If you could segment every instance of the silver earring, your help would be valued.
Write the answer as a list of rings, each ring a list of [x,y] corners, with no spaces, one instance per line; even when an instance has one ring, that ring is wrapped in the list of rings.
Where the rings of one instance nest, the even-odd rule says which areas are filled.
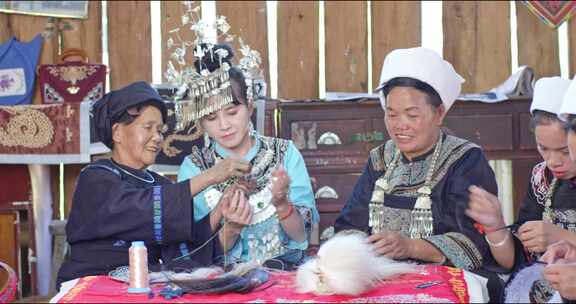
[[[253,137],[256,136],[257,133],[251,120],[249,123],[249,135]]]
[[[207,148],[210,146],[210,138],[207,132],[204,132],[203,136],[204,142],[204,147]]]

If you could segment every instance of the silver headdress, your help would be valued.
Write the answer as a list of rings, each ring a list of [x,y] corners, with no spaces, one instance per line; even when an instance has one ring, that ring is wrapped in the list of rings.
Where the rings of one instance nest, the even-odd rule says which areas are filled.
[[[211,43],[207,33],[211,30],[216,32],[217,40],[223,40],[228,43],[234,41],[234,36],[228,33],[230,29],[225,16],[217,16],[215,21],[210,23],[200,18],[200,4],[194,6],[193,1],[182,1],[185,8],[185,14],[181,17],[182,25],[169,31],[166,44],[170,55],[165,76],[170,85],[176,88],[172,99],[175,103],[175,112],[177,121],[176,130],[182,130],[202,117],[218,110],[234,101],[229,75],[229,71],[231,67],[232,49]],[[239,38],[240,50],[242,56],[237,67],[243,72],[248,88],[247,96],[249,103],[265,91],[265,84],[263,80],[263,74],[260,69],[261,59],[259,52],[253,50]],[[182,29],[194,32],[195,39],[191,41],[182,39],[180,35]],[[186,62],[186,54],[192,51],[195,63]]]

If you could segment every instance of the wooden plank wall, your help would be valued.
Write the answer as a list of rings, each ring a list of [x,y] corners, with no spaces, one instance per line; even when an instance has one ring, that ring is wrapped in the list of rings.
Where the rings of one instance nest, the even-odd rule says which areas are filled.
[[[421,5],[420,1],[372,1],[371,11],[372,35],[372,80],[373,88],[378,87],[383,62],[386,55],[392,50],[399,48],[407,48],[421,46]]]
[[[278,96],[285,99],[304,99],[317,98],[319,95],[319,53],[318,49],[319,43],[319,25],[318,21],[319,17],[319,6],[318,2],[300,1],[278,1],[277,40],[278,64]]]
[[[421,45],[421,10],[419,1],[324,2],[294,1],[278,1],[276,13],[278,96],[285,99],[311,99],[319,97],[319,45],[319,7],[324,4],[325,46],[325,78],[327,91],[343,91],[366,92],[370,80],[373,88],[377,86],[381,67],[385,54],[394,49]],[[54,63],[63,47],[81,47],[87,50],[92,61],[101,62],[103,53],[101,35],[104,30],[108,31],[109,70],[112,90],[136,80],[152,81],[151,20],[150,1],[108,1],[107,8],[108,27],[104,29],[101,22],[102,4],[96,1],[89,1],[89,18],[85,20],[61,19],[0,13],[0,39],[4,41],[13,36],[25,42],[41,32],[46,36],[40,63]],[[510,2],[490,1],[445,1],[443,5],[444,55],[467,80],[464,86],[464,92],[476,92],[488,89],[502,82],[511,73],[510,38]],[[557,30],[547,27],[519,2],[515,4],[517,15],[519,65],[528,64],[534,68],[538,77],[560,74],[557,35]],[[269,81],[268,33],[267,8],[265,1],[232,2],[218,1],[216,5],[217,14],[227,16],[232,34],[242,36],[247,44],[261,53],[266,77]],[[162,1],[161,5],[162,59],[162,71],[165,70],[168,54],[165,43],[168,31],[181,24],[180,17],[185,7],[178,1]],[[68,207],[81,165],[65,166],[65,196]],[[576,74],[576,19],[569,22],[570,76]],[[58,203],[58,166],[52,166],[54,201]],[[368,42],[371,38],[372,78],[368,77]],[[182,33],[184,39],[193,39],[190,34]],[[40,103],[38,92],[33,103]],[[58,208],[54,208],[57,217]],[[372,34],[368,36],[369,27]]]
[[[510,75],[511,65],[510,18],[510,2],[497,1],[443,1],[443,48],[444,58],[453,64],[455,69],[467,80],[463,85],[462,91],[467,93],[484,92],[500,84]]]
[[[519,65],[527,65],[533,68],[535,72],[536,79],[547,76],[554,76],[560,74],[559,52],[557,30],[548,26],[543,23],[531,13],[527,7],[520,2],[516,2],[517,21],[518,33],[518,61]],[[571,57],[575,56],[574,49]]]
[[[162,49],[162,73],[163,71],[162,79],[165,80],[164,73],[166,70],[170,55],[170,51],[167,46],[167,40],[169,36],[169,32],[177,28],[181,25],[181,16],[183,16],[186,8],[180,1],[161,1],[161,31],[162,39],[161,37]],[[183,31],[178,33],[179,37],[184,41],[194,41],[195,38],[192,31]],[[185,57],[188,62],[192,62],[193,54],[189,51]],[[201,11],[200,9],[196,15],[201,16]],[[181,43],[181,41],[177,41],[177,43]]]
[[[366,92],[368,89],[368,84],[367,49],[368,45],[367,28],[367,3],[362,1],[324,1],[325,9],[325,68],[326,90],[331,91],[356,92]]]
[[[242,9],[239,9],[239,5],[237,1],[216,1],[216,14],[219,16],[225,16],[231,28],[229,33],[237,37],[242,37],[243,42],[260,53],[262,61],[261,67],[264,71],[265,82],[269,84],[269,66],[267,12],[265,1],[242,1]],[[238,39],[235,39],[232,45],[235,52],[234,62],[236,63],[241,56]],[[270,91],[270,86],[266,86],[269,93]]]
[[[569,71],[570,79],[574,77],[576,73],[576,17],[573,17],[569,22],[569,26],[568,30],[569,36],[569,51],[570,57],[569,55],[570,73]]]
[[[152,82],[151,25],[150,2],[146,1],[109,1],[107,4],[109,48],[110,76],[110,81],[111,89],[118,89],[135,81],[142,80]]]

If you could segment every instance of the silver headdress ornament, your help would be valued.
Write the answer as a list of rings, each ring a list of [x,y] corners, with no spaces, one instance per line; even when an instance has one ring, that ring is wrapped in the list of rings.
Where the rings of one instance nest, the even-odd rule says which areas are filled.
[[[176,131],[182,130],[204,116],[216,111],[234,101],[228,72],[231,67],[229,63],[233,55],[231,49],[220,47],[210,42],[207,34],[210,30],[216,32],[217,40],[223,40],[227,43],[234,41],[234,35],[229,34],[230,27],[225,16],[217,16],[215,21],[210,23],[200,17],[200,4],[196,5],[191,1],[183,1],[185,12],[181,19],[181,26],[169,31],[166,45],[170,55],[165,76],[169,84],[176,88],[172,99],[175,103],[176,125]],[[259,52],[253,50],[239,38],[240,50],[242,56],[237,67],[243,72],[248,88],[248,102],[252,102],[254,98],[259,96],[265,86],[263,79],[263,74],[260,69],[261,59]],[[182,29],[187,29],[194,33],[195,39],[191,41],[182,39],[180,34]],[[218,62],[218,68],[212,69],[205,65],[205,61]],[[191,51],[196,63],[186,62],[186,55]]]

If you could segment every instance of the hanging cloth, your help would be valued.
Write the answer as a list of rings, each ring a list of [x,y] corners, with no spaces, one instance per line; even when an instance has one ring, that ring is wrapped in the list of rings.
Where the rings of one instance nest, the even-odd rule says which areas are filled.
[[[0,105],[7,105],[30,104],[32,101],[35,78],[35,70],[38,62],[43,40],[40,34],[30,41],[26,43],[18,41],[13,37],[0,46]]]

